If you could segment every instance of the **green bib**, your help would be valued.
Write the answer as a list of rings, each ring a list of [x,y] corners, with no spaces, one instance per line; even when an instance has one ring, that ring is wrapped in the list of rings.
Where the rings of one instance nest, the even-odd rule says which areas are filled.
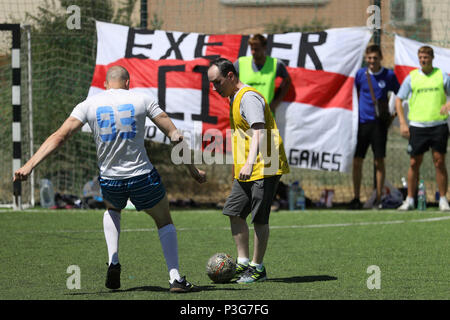
[[[276,75],[277,59],[267,56],[265,63],[262,69],[255,73],[252,67],[253,56],[246,56],[239,58],[239,77],[242,82],[254,88],[263,95],[267,102],[270,104],[274,97],[275,91],[275,81]]]
[[[448,118],[448,115],[441,115],[440,112],[441,107],[446,103],[446,95],[444,90],[443,75],[442,71],[435,67],[430,74],[425,75],[417,69],[410,72],[412,93],[409,102],[409,112],[408,117],[410,121],[421,122],[430,122],[444,120]]]

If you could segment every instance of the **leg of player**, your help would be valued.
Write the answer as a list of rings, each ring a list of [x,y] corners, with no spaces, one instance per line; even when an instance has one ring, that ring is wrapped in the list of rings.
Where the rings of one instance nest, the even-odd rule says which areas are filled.
[[[407,179],[408,185],[408,195],[403,203],[397,210],[403,211],[410,210],[414,210],[415,206],[414,199],[417,189],[418,183],[419,171],[421,164],[423,160],[423,153],[418,155],[414,155],[410,157],[410,166],[408,170],[408,175]]]
[[[436,176],[436,181],[438,186],[439,194],[440,192],[439,209],[442,211],[449,211],[450,209],[446,196],[447,191],[448,187],[448,175],[445,160],[445,156],[446,155],[434,150],[432,152],[433,161],[435,166]]]
[[[238,258],[237,256],[236,273],[235,277],[238,277],[246,271],[248,267],[249,263],[249,229],[246,220],[238,216],[230,216],[230,223],[232,235],[236,245]]]
[[[143,210],[153,218],[157,227],[160,241],[169,273],[170,291],[173,292],[186,292],[191,291],[194,287],[193,285],[186,281],[185,277],[181,277],[179,273],[178,248],[177,233],[170,214],[169,203],[166,194],[163,199],[157,203],[153,208]]]
[[[111,204],[105,200],[105,202],[107,209],[104,214],[103,221],[104,233],[107,246],[109,260],[108,263],[108,268],[105,286],[110,289],[116,289],[120,288],[120,280],[121,266],[119,262],[118,252],[119,244],[120,230],[121,210],[117,209]]]
[[[103,222],[104,232],[105,238],[107,245],[109,261],[108,260],[108,265],[115,264],[119,263],[118,251],[119,245],[120,229],[120,225],[121,215],[120,210],[108,209],[104,212]]]
[[[237,249],[238,257],[247,258],[249,257],[249,229],[246,220],[238,216],[230,216],[230,223],[232,235],[235,241]]]
[[[421,155],[412,156],[410,159],[410,166],[408,174],[408,197],[412,197],[413,198],[416,193],[418,182],[420,167],[422,163],[423,159],[423,154],[419,154]]]
[[[256,266],[257,265],[262,265],[264,255],[265,255],[266,250],[269,237],[269,224],[264,224],[254,223],[254,231],[255,229],[254,238],[254,252],[253,254],[252,265]]]
[[[384,186],[385,180],[385,165],[384,158],[379,158],[374,160],[375,164],[376,176],[376,184],[377,182],[376,189],[376,198],[374,204],[374,208],[378,209],[382,209],[381,203],[382,191]]]
[[[255,232],[254,237],[254,249],[253,258],[245,272],[241,275],[237,281],[239,283],[252,283],[258,281],[264,281],[267,277],[265,268],[263,264],[263,259],[266,251],[269,235],[269,224],[254,223],[254,228]]]
[[[354,193],[354,197],[353,199],[350,203],[350,209],[361,209],[362,205],[360,201],[360,194],[362,175],[362,171],[364,158],[356,157],[354,157],[352,167],[352,176]]]
[[[252,222],[254,226],[254,247],[253,258],[246,272],[236,281],[239,283],[252,283],[258,281],[262,281],[266,280],[266,270],[263,264],[263,260],[267,247],[269,236],[269,224],[270,208],[276,192],[281,176],[277,175],[274,176],[255,181],[252,186]]]

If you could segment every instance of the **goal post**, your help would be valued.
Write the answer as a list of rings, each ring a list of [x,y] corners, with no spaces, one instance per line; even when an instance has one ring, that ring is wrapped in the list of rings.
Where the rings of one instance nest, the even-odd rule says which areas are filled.
[[[23,147],[22,142],[23,121],[22,112],[22,91],[21,40],[21,34],[22,28],[20,24],[7,24],[0,24],[0,31],[9,32],[11,36],[11,49],[9,54],[11,58],[11,105],[12,125],[11,130],[12,158],[10,182],[12,189],[12,203],[0,203],[1,207],[11,207],[15,210],[20,210],[26,207],[34,205],[33,197],[24,201],[23,196],[23,187],[20,181],[12,182],[13,173],[22,166],[22,151]],[[27,126],[29,126],[27,132],[32,134],[32,117],[29,111],[32,109],[31,91],[31,74],[29,69],[28,71],[29,78],[27,84],[29,109],[27,113],[29,116]],[[26,58],[28,62],[27,69],[31,67],[30,54],[31,56],[31,48],[28,41],[28,50]],[[31,189],[31,196],[34,192],[34,179],[33,175],[28,183]],[[29,29],[27,30],[25,25],[28,40],[30,39]],[[32,148],[32,144],[30,140],[32,136],[26,137]],[[32,154],[32,149],[30,151]]]
[[[13,149],[12,172],[12,176],[15,171],[21,167],[21,101],[20,97],[21,83],[20,49],[21,36],[20,31],[20,24],[0,24],[0,31],[10,31],[12,34],[11,61],[12,77],[12,139]],[[17,181],[13,183],[13,209],[22,209],[22,202],[21,198],[22,190],[21,182]]]

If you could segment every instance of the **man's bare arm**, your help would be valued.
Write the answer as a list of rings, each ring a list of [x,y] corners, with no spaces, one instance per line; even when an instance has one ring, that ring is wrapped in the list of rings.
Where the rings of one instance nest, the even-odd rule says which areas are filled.
[[[397,114],[399,121],[400,127],[400,131],[401,135],[405,138],[409,138],[409,128],[405,118],[404,111],[402,104],[402,100],[401,99],[397,97],[395,102],[395,106]]]
[[[252,175],[253,167],[256,162],[257,156],[260,150],[261,143],[265,136],[264,127],[264,123],[256,123],[251,126],[252,133],[252,137],[250,145],[249,152],[247,157],[246,162],[240,171],[239,175],[239,179],[246,180],[250,179],[251,175]]]
[[[32,157],[28,161],[27,163],[15,172],[13,180],[22,180],[20,181],[26,180],[34,168],[44,160],[52,153],[59,148],[77,131],[82,127],[83,123],[79,119],[72,117],[68,117],[58,130],[48,137]]]
[[[152,119],[152,120],[155,124],[166,136],[170,138],[172,142],[176,143],[181,141],[184,137],[179,132],[166,112],[163,112],[159,114],[159,115]]]
[[[168,136],[173,144],[183,143],[183,136],[177,129],[168,115],[164,112],[163,112],[151,120],[156,124],[156,126],[167,136]],[[202,183],[206,182],[206,174],[204,171],[200,170],[193,164],[189,163],[190,164],[185,164],[188,170],[191,175],[197,182]]]

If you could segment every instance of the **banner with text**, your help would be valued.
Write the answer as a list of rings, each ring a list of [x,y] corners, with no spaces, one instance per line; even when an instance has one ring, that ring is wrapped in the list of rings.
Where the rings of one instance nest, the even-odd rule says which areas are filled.
[[[292,79],[292,84],[289,92],[276,112],[276,121],[282,137],[289,163],[293,167],[321,170],[347,172],[351,164],[356,143],[358,116],[356,93],[353,83],[355,74],[361,65],[365,48],[372,35],[367,27],[350,28],[328,29],[320,32],[302,33],[268,34],[267,54],[271,56],[283,60]],[[223,140],[224,149],[229,150],[229,101],[214,91],[207,78],[207,71],[211,59],[221,56],[234,62],[239,56],[251,55],[248,43],[249,36],[226,34],[216,35],[137,29],[115,24],[97,22],[97,56],[95,69],[89,95],[103,91],[106,72],[110,66],[120,65],[126,68],[131,74],[130,90],[142,91],[153,97],[171,118],[176,126],[183,131],[193,150],[202,150],[213,141]],[[145,138],[160,142],[167,142],[167,138],[148,119]]]

